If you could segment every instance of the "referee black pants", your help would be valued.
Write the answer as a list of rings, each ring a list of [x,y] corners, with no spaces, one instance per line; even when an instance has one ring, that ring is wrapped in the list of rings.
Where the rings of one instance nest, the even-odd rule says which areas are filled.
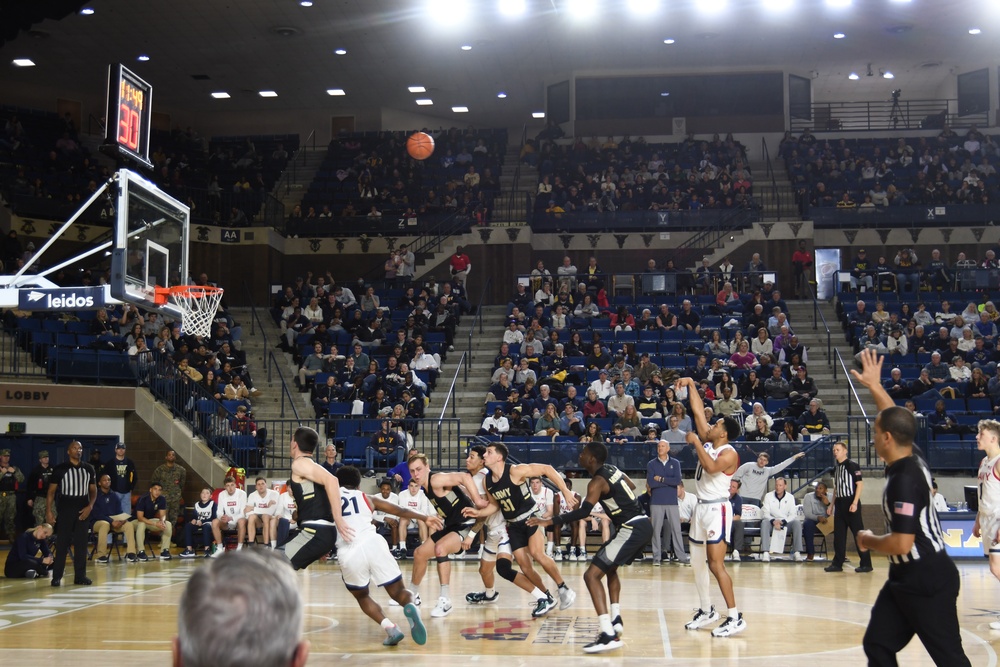
[[[890,566],[889,576],[872,609],[868,628],[864,636],[863,645],[870,667],[897,666],[896,654],[906,646],[916,633],[936,665],[954,667],[972,667],[962,647],[957,610],[957,598],[960,587],[959,573],[951,559],[944,552],[908,564]]]
[[[851,498],[838,499],[835,502],[834,525],[834,554],[833,565],[842,566],[846,560],[846,541],[848,528],[852,533],[856,542],[857,532],[864,529],[863,521],[861,515],[862,511],[860,501],[856,512],[850,512]],[[871,567],[872,563],[870,550],[862,553],[859,549],[860,565],[864,567]]]
[[[62,579],[70,546],[72,545],[73,551],[74,579],[78,580],[86,577],[87,555],[89,521],[79,519],[79,513],[87,504],[85,500],[83,504],[75,503],[57,503],[57,515],[56,524],[54,528],[56,533],[56,551],[52,571],[54,580]]]

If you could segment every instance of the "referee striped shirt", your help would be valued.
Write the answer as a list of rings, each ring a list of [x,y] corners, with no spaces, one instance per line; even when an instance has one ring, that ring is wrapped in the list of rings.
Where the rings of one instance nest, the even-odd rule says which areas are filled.
[[[915,455],[898,460],[886,469],[886,484],[884,490],[882,507],[888,529],[895,533],[914,534],[914,545],[908,553],[897,556],[890,556],[890,563],[894,566],[920,562],[945,551],[945,543],[942,528],[933,506],[931,474],[923,460]]]
[[[836,500],[853,500],[856,490],[857,483],[862,481],[862,471],[859,464],[849,459],[845,459],[843,463],[837,463],[834,479],[835,493]]]
[[[69,460],[56,466],[50,479],[50,484],[58,484],[57,499],[66,500],[78,500],[89,501],[90,485],[96,485],[96,474],[93,467],[88,463],[83,463],[74,466]]]

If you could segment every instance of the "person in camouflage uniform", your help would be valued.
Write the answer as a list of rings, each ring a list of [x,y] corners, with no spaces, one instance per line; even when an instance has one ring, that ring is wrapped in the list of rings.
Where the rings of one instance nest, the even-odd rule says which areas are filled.
[[[19,484],[24,483],[25,479],[23,474],[17,467],[10,465],[10,449],[2,449],[0,453],[0,522],[3,526],[8,541],[12,544],[18,535],[16,528],[17,523],[16,516],[17,511],[16,492]]]
[[[167,503],[167,520],[176,525],[177,518],[183,510],[181,506],[183,489],[186,481],[186,469],[176,463],[176,453],[172,450],[168,450],[165,457],[165,462],[155,469],[152,476],[151,482],[160,484]]]
[[[49,464],[49,454],[48,450],[41,450],[38,455],[39,463],[28,477],[27,489],[28,497],[27,504],[32,510],[34,521],[33,526],[45,523],[47,503],[47,493],[50,479],[54,469]]]

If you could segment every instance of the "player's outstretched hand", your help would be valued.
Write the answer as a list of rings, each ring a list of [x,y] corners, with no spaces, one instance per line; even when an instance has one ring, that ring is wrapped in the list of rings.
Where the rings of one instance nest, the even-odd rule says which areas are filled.
[[[433,516],[429,516],[425,519],[425,523],[429,529],[433,532],[437,532],[443,529],[444,524],[440,517],[435,515],[431,515]]]
[[[529,517],[526,522],[528,526],[539,526],[546,527],[552,525],[552,519],[544,519],[536,517]]]
[[[696,433],[692,430],[687,433],[685,437],[687,443],[696,447],[701,446],[701,442]]]
[[[467,507],[462,510],[462,514],[467,518],[479,518],[479,509],[472,507]]]
[[[869,348],[861,351],[859,354],[862,366],[862,372],[853,369],[850,371],[853,377],[863,385],[869,388],[876,386],[881,386],[881,373],[884,357],[879,355],[875,350]]]

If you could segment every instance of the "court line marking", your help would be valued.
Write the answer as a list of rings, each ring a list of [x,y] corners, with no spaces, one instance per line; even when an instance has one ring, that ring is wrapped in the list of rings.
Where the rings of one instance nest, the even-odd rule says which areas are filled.
[[[672,659],[672,649],[669,636],[669,632],[664,613],[662,608],[657,610],[661,634],[665,656],[665,658]]]
[[[156,644],[171,644],[173,640],[102,640],[102,643],[109,644],[141,644],[145,645],[147,644],[151,645]]]

